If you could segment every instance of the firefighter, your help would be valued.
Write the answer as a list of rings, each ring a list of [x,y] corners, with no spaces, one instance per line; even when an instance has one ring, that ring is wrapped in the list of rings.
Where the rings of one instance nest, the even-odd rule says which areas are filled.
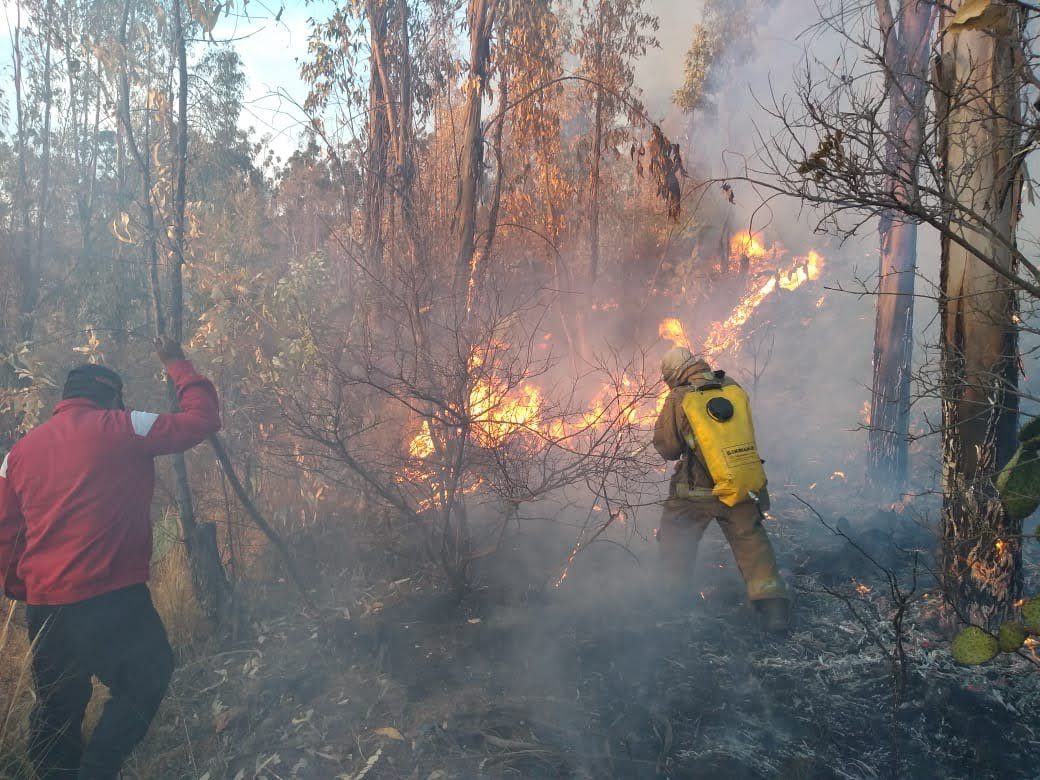
[[[678,460],[664,507],[658,537],[663,563],[673,588],[681,592],[690,590],[691,578],[700,540],[712,519],[719,522],[747,586],[748,595],[768,632],[784,632],[788,629],[790,609],[786,589],[778,570],[774,552],[761,521],[769,506],[762,462],[757,453],[746,394],[734,381],[683,347],[670,349],[662,361],[662,377],[671,390],[655,424],[653,443],[659,454],[667,460]]]
[[[164,415],[124,409],[120,375],[101,365],[82,365],[70,371],[54,415],[16,443],[0,465],[0,584],[9,598],[26,602],[26,618],[32,643],[32,674],[37,697],[30,723],[29,756],[39,779],[113,780],[135,745],[144,737],[166,691],[174,666],[172,649],[147,587],[152,549],[150,510],[153,493],[155,456],[183,452],[216,432],[220,426],[217,394],[211,382],[196,372],[177,342],[163,340],[156,343],[159,357],[176,387],[181,411]],[[110,696],[87,745],[82,742],[82,719],[92,693],[92,675],[109,688]]]

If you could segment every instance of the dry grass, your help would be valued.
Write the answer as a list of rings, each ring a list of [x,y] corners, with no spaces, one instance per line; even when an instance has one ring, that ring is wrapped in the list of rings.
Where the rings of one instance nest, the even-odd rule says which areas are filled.
[[[189,566],[184,545],[179,543],[172,546],[163,557],[153,564],[150,588],[154,604],[165,625],[172,644],[178,656],[184,658],[207,634],[205,619],[194,598]]]
[[[0,666],[0,714],[0,777],[11,778],[29,778],[30,774],[25,759],[25,743],[29,713],[34,701],[30,668],[31,650],[26,632],[14,619],[18,605],[0,597],[0,608],[2,612],[0,627],[0,658],[6,659]]]

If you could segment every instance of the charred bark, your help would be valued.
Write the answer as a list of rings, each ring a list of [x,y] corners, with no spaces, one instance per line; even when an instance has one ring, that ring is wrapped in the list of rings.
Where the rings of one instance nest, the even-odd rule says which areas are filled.
[[[495,182],[490,204],[484,240],[472,264],[470,289],[467,300],[467,309],[472,305],[472,293],[486,271],[493,251],[497,230],[505,172],[505,156],[503,152],[503,143],[504,121],[496,123],[492,148],[496,161],[496,169]],[[508,104],[509,86],[509,78],[504,69],[500,72],[498,103],[503,107]]]
[[[977,226],[947,215],[948,235],[943,235],[941,275],[943,471],[942,571],[945,590],[952,610],[962,619],[991,628],[1008,616],[1022,589],[1020,522],[1008,515],[994,487],[994,477],[1014,452],[1017,421],[1017,292],[997,269],[1011,270],[1019,209],[1020,171],[1019,166],[1021,73],[1016,66],[1016,53],[1021,44],[1021,12],[1008,5],[1006,30],[955,28],[948,24],[961,3],[943,13],[942,53],[937,66],[937,96],[945,192],[952,214],[974,213],[985,223]]]

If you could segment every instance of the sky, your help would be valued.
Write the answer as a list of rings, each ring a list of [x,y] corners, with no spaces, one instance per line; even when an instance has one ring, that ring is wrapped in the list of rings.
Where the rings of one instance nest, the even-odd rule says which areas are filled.
[[[311,18],[325,19],[335,4],[326,0],[305,3],[301,0],[249,0],[243,9],[243,2],[235,3],[236,12],[221,17],[212,33],[214,41],[228,43],[236,48],[243,60],[247,77],[247,88],[241,124],[245,128],[253,127],[259,136],[270,135],[273,147],[283,156],[294,149],[305,117],[298,107],[306,98],[307,88],[299,75],[299,64],[306,57]],[[12,51],[11,34],[16,18],[16,0],[0,0],[0,92],[7,93],[12,79]],[[198,57],[202,52],[202,45],[197,44],[193,53]]]
[[[241,125],[245,128],[253,128],[259,136],[269,136],[272,147],[284,158],[296,148],[301,131],[306,122],[301,106],[306,98],[308,89],[299,74],[301,62],[307,58],[307,45],[312,19],[322,20],[328,17],[335,5],[327,0],[305,3],[301,0],[285,0],[281,4],[275,0],[252,0],[242,12],[222,17],[213,31],[213,39],[233,45],[243,60],[247,83]]]

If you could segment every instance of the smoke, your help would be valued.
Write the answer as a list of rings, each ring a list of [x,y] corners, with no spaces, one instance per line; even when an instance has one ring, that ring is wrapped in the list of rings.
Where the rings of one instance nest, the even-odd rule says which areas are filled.
[[[824,291],[825,286],[854,287],[853,278],[876,274],[876,235],[867,228],[862,240],[843,244],[817,231],[813,213],[794,199],[772,199],[768,202],[746,182],[733,181],[734,204],[724,204],[724,194],[715,188],[705,194],[716,202],[712,211],[728,220],[730,233],[743,229],[761,231],[765,242],[780,241],[795,256],[816,248],[828,260],[822,283],[768,301],[746,326],[745,335],[757,328],[758,355],[746,346],[737,354],[720,357],[720,366],[749,387],[754,373],[756,425],[772,483],[782,485],[832,484],[832,472],[861,473],[865,437],[859,428],[863,405],[869,397],[874,300]],[[684,80],[684,58],[707,3],[658,0],[648,6],[661,19],[660,48],[649,52],[636,68],[636,79],[651,117],[660,121],[667,134],[684,145],[687,164],[695,180],[739,177],[752,167],[761,141],[780,130],[764,108],[795,93],[800,66],[807,61],[833,62],[842,51],[839,38],[808,30],[816,8],[798,0],[733,0],[729,5],[749,10],[755,23],[746,41],[734,42],[733,62],[720,70],[714,112],[699,111],[688,117],[674,105],[673,96]],[[691,279],[687,304],[672,312],[653,312],[661,317],[674,313],[686,324],[695,340],[739,301],[742,289],[736,284],[714,283],[706,296]],[[691,222],[704,221],[704,214],[687,216]]]

